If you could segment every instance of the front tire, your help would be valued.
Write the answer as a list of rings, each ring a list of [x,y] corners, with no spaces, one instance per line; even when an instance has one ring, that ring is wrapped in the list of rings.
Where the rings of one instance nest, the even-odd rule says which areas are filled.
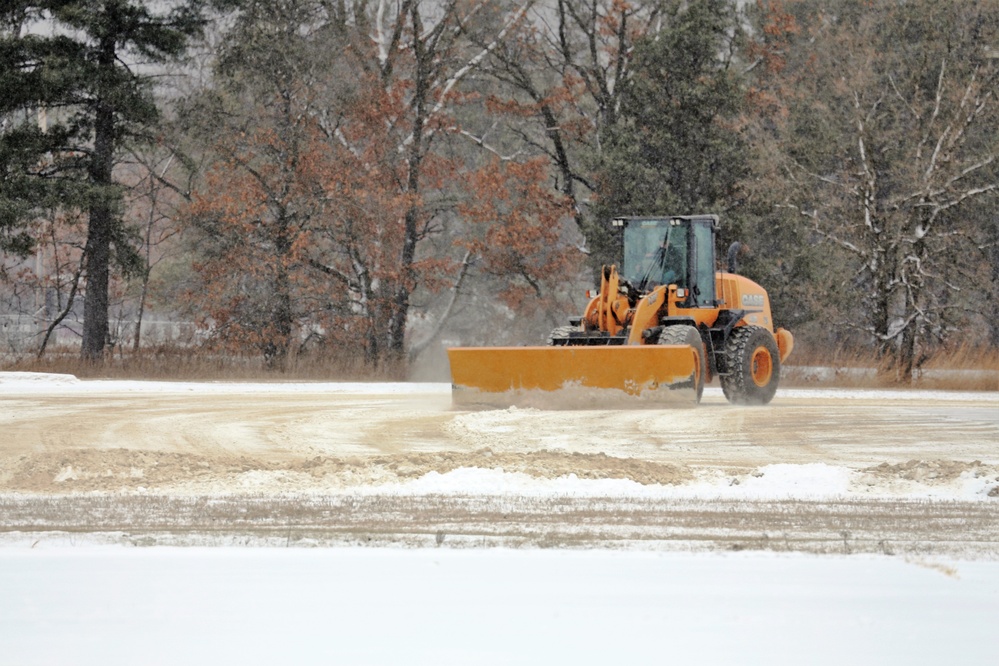
[[[756,405],[766,405],[773,399],[778,386],[780,374],[780,357],[774,336],[767,330],[758,326],[744,326],[734,330],[725,345],[724,352],[725,373],[719,376],[725,397],[733,404]]]
[[[706,376],[706,360],[704,347],[702,339],[696,327],[685,325],[672,325],[663,329],[658,338],[658,345],[683,345],[693,347],[697,353],[699,363],[696,396],[696,403],[700,402],[702,398]]]

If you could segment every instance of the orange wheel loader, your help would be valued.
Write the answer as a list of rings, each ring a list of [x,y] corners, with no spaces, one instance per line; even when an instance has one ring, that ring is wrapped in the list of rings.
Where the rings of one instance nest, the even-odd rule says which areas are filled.
[[[634,406],[700,402],[704,385],[717,375],[726,398],[732,403],[761,405],[771,402],[778,386],[781,364],[791,352],[794,338],[788,331],[774,326],[767,292],[759,285],[735,272],[736,243],[729,251],[727,271],[716,271],[714,241],[720,224],[717,215],[619,217],[611,223],[623,230],[624,257],[621,271],[614,265],[602,267],[600,293],[591,299],[583,315],[552,331],[547,346],[448,348],[455,405],[603,408],[614,405]]]

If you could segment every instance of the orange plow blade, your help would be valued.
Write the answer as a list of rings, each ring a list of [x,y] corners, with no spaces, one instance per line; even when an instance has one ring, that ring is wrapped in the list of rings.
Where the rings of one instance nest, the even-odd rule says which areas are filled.
[[[451,370],[453,404],[465,406],[510,406],[599,409],[610,407],[657,407],[669,403],[696,404],[699,360],[693,347],[676,345],[649,345],[645,346],[562,346],[540,347],[451,348],[448,352]]]

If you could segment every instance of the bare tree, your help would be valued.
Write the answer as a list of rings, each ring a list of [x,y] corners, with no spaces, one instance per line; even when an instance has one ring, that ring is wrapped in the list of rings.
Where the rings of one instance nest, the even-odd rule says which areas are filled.
[[[816,233],[857,260],[842,282],[865,308],[857,325],[874,337],[886,372],[907,383],[928,348],[946,336],[948,316],[968,300],[960,293],[970,288],[983,258],[976,246],[982,245],[983,226],[969,216],[974,202],[999,195],[999,102],[996,98],[998,63],[982,47],[995,42],[999,6],[991,2],[946,5],[930,2],[864,4],[846,1],[832,6],[817,2],[800,37],[796,57],[797,97],[790,102],[790,120],[780,136],[787,159],[783,176],[792,184],[785,203],[804,214]]]
[[[428,244],[431,237],[458,236],[450,230],[458,203],[472,196],[463,172],[478,169],[474,156],[453,149],[453,139],[463,136],[460,119],[468,101],[464,84],[523,21],[532,1],[500,6],[489,2],[375,2],[326,3],[304,0],[287,3],[246,3],[219,61],[219,92],[214,117],[205,125],[218,158],[195,195],[192,211],[205,233],[205,248],[218,252],[211,263],[202,262],[203,278],[227,290],[205,289],[216,331],[232,330],[243,340],[275,341],[281,354],[296,336],[329,340],[348,331],[350,340],[364,340],[363,355],[371,364],[404,362],[414,293],[445,289],[454,296],[471,262],[465,246]],[[236,228],[245,235],[243,249],[226,240]],[[490,34],[480,45],[465,37],[473,25],[478,35]]]

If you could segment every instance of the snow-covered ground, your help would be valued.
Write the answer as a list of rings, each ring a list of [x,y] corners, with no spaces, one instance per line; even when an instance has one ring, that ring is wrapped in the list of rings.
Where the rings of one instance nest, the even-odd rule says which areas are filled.
[[[317,482],[314,468],[246,469],[213,485],[202,474],[185,485],[180,470],[172,470],[170,493],[256,493],[449,494],[611,496],[655,498],[814,499],[853,496],[974,500],[999,491],[999,392],[812,389],[783,389],[774,404],[763,409],[726,406],[719,387],[708,387],[700,408],[675,410],[589,410],[554,412],[518,408],[465,412],[450,409],[450,386],[438,383],[256,383],[81,380],[69,375],[0,372],[0,409],[9,404],[8,427],[22,454],[56,450],[63,464],[51,475],[51,490],[128,490],[151,493],[149,469],[139,469],[133,460],[109,460],[112,451],[135,450],[204,455],[228,452],[292,455],[298,458],[449,452],[453,463],[437,470],[431,464],[400,477],[363,469]],[[658,483],[632,476],[587,474],[565,462],[544,471],[518,469],[509,458],[540,452],[563,456],[604,454],[629,460],[667,464],[691,462],[682,483],[667,476]],[[77,458],[101,452],[100,464]],[[122,476],[132,476],[133,485],[116,485]],[[154,461],[161,473],[169,461]],[[205,464],[221,467],[217,456]]]
[[[397,549],[59,549],[0,549],[0,662],[19,665],[198,664],[574,664],[886,664],[921,665],[994,663],[999,647],[999,564],[980,562],[923,562],[871,556],[830,557],[760,554],[675,554],[600,551]]]
[[[452,411],[442,384],[208,383],[81,381],[69,376],[0,373],[0,505],[27,513],[0,517],[0,664],[587,664],[669,662],[708,664],[987,664],[999,655],[999,520],[999,437],[999,393],[781,390],[772,408],[730,408],[711,387],[701,408],[668,412],[546,414],[536,410]],[[279,501],[361,507],[373,497],[387,502],[377,520],[423,502],[413,516],[479,503],[525,511],[522,534],[559,528],[558,514],[541,523],[524,506],[552,506],[585,523],[587,501],[628,509],[592,514],[620,529],[665,514],[651,540],[583,541],[584,548],[551,547],[475,547],[473,524],[442,515],[448,531],[389,547],[233,547],[237,536],[219,540],[229,547],[128,547],[157,539],[121,538],[116,546],[72,530],[49,532],[23,524],[38,506],[97,506],[103,513],[156,492],[168,499],[199,495],[237,497],[272,493]],[[721,501],[720,515],[769,502],[787,502],[789,519],[822,509],[833,527],[808,524],[809,538],[838,540],[836,556],[783,552],[756,543],[741,552],[658,549],[672,535],[669,516],[698,513]],[[886,556],[851,550],[855,539],[906,536],[891,515],[894,498],[903,512],[919,506],[942,525]],[[840,536],[834,504],[862,513],[867,503],[886,515]],[[932,543],[950,538],[976,542],[969,557],[939,555]],[[757,527],[724,525],[719,533],[744,539]],[[253,542],[318,545],[316,538],[294,541],[289,537]]]

